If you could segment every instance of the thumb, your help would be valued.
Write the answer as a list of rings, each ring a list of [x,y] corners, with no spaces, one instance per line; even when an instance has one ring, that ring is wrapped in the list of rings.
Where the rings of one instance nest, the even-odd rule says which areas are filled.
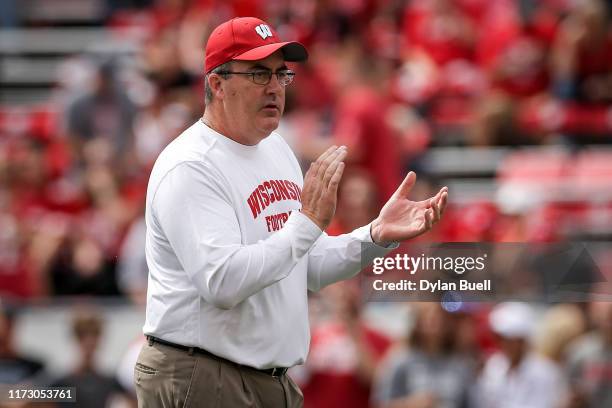
[[[410,171],[400,185],[393,195],[394,198],[403,198],[407,197],[410,191],[414,185],[416,181],[416,174],[412,171]]]

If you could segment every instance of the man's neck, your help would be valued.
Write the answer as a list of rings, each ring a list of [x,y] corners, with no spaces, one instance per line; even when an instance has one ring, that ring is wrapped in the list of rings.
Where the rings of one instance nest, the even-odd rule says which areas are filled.
[[[233,131],[227,126],[223,124],[228,122],[220,118],[218,114],[212,112],[212,109],[207,109],[204,113],[201,119],[204,124],[218,133],[240,144],[246,145],[250,145],[247,140],[239,135],[237,131]]]
[[[201,120],[205,125],[219,133],[229,138],[232,138],[229,133],[227,129],[222,125],[223,121],[219,120],[218,115],[214,114],[210,108],[206,109],[201,119]]]

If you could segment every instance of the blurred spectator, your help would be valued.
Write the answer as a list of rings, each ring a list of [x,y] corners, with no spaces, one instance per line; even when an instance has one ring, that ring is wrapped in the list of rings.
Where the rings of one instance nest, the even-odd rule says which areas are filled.
[[[286,90],[286,99],[285,112],[281,121],[278,131],[294,150],[301,165],[304,170],[333,143],[332,136],[334,116],[333,112],[337,89],[334,85],[343,77],[344,69],[339,65],[342,59],[338,44],[315,44],[309,51],[310,56],[308,63],[290,65],[296,72],[296,79]]]
[[[610,14],[609,5],[603,0],[585,0],[578,2],[562,23],[553,47],[553,65],[554,88],[556,96],[562,99],[575,101],[590,104],[604,104],[612,102],[612,32],[610,26]]]
[[[31,255],[31,249],[41,241],[37,240],[40,230],[46,225],[42,220],[54,202],[52,192],[49,171],[47,164],[45,145],[28,134],[17,138],[9,139],[6,144],[6,155],[0,161],[4,161],[4,169],[0,169],[0,186],[4,186],[0,193],[0,237],[0,252],[3,258],[0,264],[0,293],[25,298],[46,294],[46,281],[39,271],[38,265]]]
[[[122,391],[115,379],[99,372],[95,365],[95,359],[100,339],[103,333],[103,321],[96,312],[83,308],[74,315],[72,323],[72,333],[79,347],[79,360],[77,365],[71,373],[55,381],[53,387],[75,387],[77,392],[76,403],[57,404],[57,406],[64,406],[90,408],[107,408],[112,400],[121,397]]]
[[[493,4],[481,27],[481,35],[477,47],[478,53],[477,58],[479,63],[484,67],[493,88],[501,91],[508,96],[525,97],[534,95],[547,89],[549,81],[548,60],[550,48],[556,32],[557,20],[553,10],[548,7],[546,2],[524,1],[498,1]]]
[[[70,224],[69,217],[53,213],[44,213],[40,218],[35,220],[36,226],[30,226],[32,234],[24,259],[28,271],[35,281],[33,288],[36,288],[35,295],[40,296],[46,296],[52,294],[52,283],[49,271],[68,233],[68,229]]]
[[[29,274],[24,264],[22,250],[23,240],[21,223],[9,209],[9,193],[5,191],[0,190],[0,296],[26,297],[32,295],[35,277]]]
[[[44,369],[43,363],[37,360],[27,357],[21,355],[16,351],[14,341],[15,341],[14,330],[15,318],[14,311],[10,309],[0,301],[0,384],[19,384],[36,383],[42,376]]]
[[[185,103],[168,101],[163,95],[158,94],[149,105],[143,108],[137,115],[134,122],[135,154],[138,163],[131,163],[140,165],[140,170],[148,173],[152,167],[155,160],[159,154],[171,140],[183,130],[191,119],[189,108]]]
[[[327,231],[328,235],[337,235],[348,233],[361,226],[366,225],[378,216],[379,207],[378,192],[374,181],[368,172],[356,170],[344,173],[342,182],[339,188],[337,209],[333,220]]]
[[[102,248],[107,259],[115,259],[118,253],[122,237],[127,227],[138,214],[142,204],[129,199],[129,194],[121,189],[129,184],[124,179],[124,186],[120,186],[121,178],[117,177],[110,167],[106,166],[89,167],[84,175],[85,186],[90,202],[90,207],[79,214],[78,225],[81,232],[93,240]]]
[[[413,53],[431,59],[437,67],[442,67],[453,60],[469,60],[473,59],[476,31],[472,21],[463,12],[455,0],[433,0],[426,2],[413,1],[408,4],[404,17],[403,30],[405,52]]]
[[[103,144],[96,149],[86,150],[94,158],[83,174],[89,207],[81,211],[70,221],[70,228],[60,239],[54,252],[47,262],[47,267],[53,293],[60,295],[115,295],[120,294],[117,287],[115,265],[123,236],[127,228],[136,215],[140,204],[132,203],[122,196],[117,178],[102,158],[105,154]]]
[[[17,26],[19,22],[20,18],[20,11],[17,5],[19,3],[15,0],[6,0],[1,2],[0,3],[0,28],[13,28]]]
[[[18,215],[26,217],[44,208],[48,203],[45,188],[50,180],[48,169],[46,165],[46,153],[44,144],[25,135],[10,142],[7,154],[8,161],[6,171],[6,187],[10,194],[10,210],[15,211]]]
[[[486,73],[490,89],[478,102],[474,112],[474,121],[470,130],[471,143],[477,145],[510,145],[534,143],[515,123],[515,112],[524,100],[541,95],[548,90],[550,78],[549,67],[549,52],[556,33],[557,19],[554,11],[544,2],[516,1],[500,1],[492,4],[480,27],[481,33],[477,48],[477,61]]]
[[[390,340],[380,333],[365,325],[360,315],[359,289],[354,280],[334,284],[324,289],[321,293],[331,311],[331,317],[326,321],[313,327],[311,345],[308,358],[303,368],[299,369],[296,378],[300,383],[304,396],[304,408],[369,407],[370,389],[376,367],[390,344]]]
[[[402,171],[397,146],[397,137],[393,132],[388,122],[389,118],[390,101],[386,93],[388,73],[387,66],[384,61],[373,62],[357,44],[347,46],[347,56],[338,84],[340,94],[335,114],[334,144],[348,146],[347,169],[356,168],[366,169],[372,176],[380,192],[379,201],[380,207],[392,195],[402,179]]]
[[[583,313],[576,305],[567,304],[553,305],[545,312],[538,325],[534,342],[534,350],[539,354],[549,359],[556,364],[563,368],[567,362],[567,354],[569,345],[579,336],[583,333],[586,328],[586,324]]]
[[[74,100],[67,108],[66,116],[68,136],[73,146],[73,150],[81,164],[93,153],[85,151],[89,143],[101,140],[108,152],[105,157],[120,169],[127,164],[123,161],[130,155],[133,147],[133,135],[132,130],[136,108],[125,92],[119,80],[117,62],[113,60],[108,60],[99,65],[90,91]]]
[[[414,304],[417,310],[416,319],[407,344],[395,353],[391,353],[381,368],[373,397],[377,407],[384,408],[443,408],[466,407],[468,403],[469,390],[474,378],[474,363],[469,356],[462,353],[465,349],[465,342],[458,343],[456,332],[457,317],[443,310],[439,303],[420,303]],[[466,330],[469,326],[462,325]]]
[[[473,98],[479,96],[487,86],[483,72],[475,63],[475,51],[479,22],[468,13],[462,1],[436,0],[427,2],[412,1],[406,6],[402,26],[403,43],[402,48],[402,67],[398,70],[395,91],[397,96],[416,109],[413,113],[408,113],[413,128],[408,134],[410,143],[420,145],[422,151],[431,142],[438,145],[465,143],[465,125],[471,118],[471,108],[474,103]],[[481,2],[480,7],[485,14],[490,4]]]
[[[592,332],[579,339],[572,347],[569,354],[568,370],[572,387],[572,407],[582,407],[595,408],[612,406],[612,302],[595,301],[590,304],[590,312],[595,328]]]
[[[551,361],[534,353],[530,343],[536,321],[530,307],[522,303],[514,303],[510,302],[497,305],[490,314],[489,321],[492,330],[498,337],[501,350],[490,357],[487,361],[478,381],[477,388],[473,395],[477,407],[482,408],[555,408],[562,407],[568,397],[567,386],[561,370]]]
[[[65,240],[50,268],[49,274],[51,278],[53,294],[58,295],[91,295],[106,296],[119,294],[115,277],[115,268],[107,258],[99,244],[89,237],[81,235],[75,235]]]
[[[142,56],[144,60],[143,67],[148,78],[156,85],[159,92],[164,95],[165,99],[169,102],[186,101],[191,101],[193,97],[200,101],[204,98],[197,98],[191,87],[195,82],[195,78],[182,64],[179,46],[181,33],[179,29],[176,25],[162,25],[158,29],[145,45],[142,51]]]
[[[117,280],[122,293],[127,294],[135,305],[145,306],[146,299],[148,276],[148,269],[144,250],[146,233],[146,226],[144,217],[140,217],[134,222],[128,231],[122,246],[118,261],[117,270]]]
[[[585,0],[576,3],[570,13],[563,21],[552,48],[552,66],[554,101],[545,103],[537,110],[543,113],[553,111],[555,118],[546,125],[556,127],[567,136],[571,136],[570,141],[578,144],[609,142],[612,131],[609,120],[606,115],[612,101],[612,30],[610,25],[611,17],[610,3],[603,0]]]

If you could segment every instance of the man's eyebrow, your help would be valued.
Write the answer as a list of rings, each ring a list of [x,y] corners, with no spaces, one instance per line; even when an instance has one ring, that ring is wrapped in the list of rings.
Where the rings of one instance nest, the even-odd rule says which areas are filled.
[[[270,68],[258,63],[257,63],[253,65],[248,69],[255,70],[264,70],[271,71],[271,69]],[[284,63],[282,66],[277,69],[281,71],[284,70],[288,70],[288,68]]]

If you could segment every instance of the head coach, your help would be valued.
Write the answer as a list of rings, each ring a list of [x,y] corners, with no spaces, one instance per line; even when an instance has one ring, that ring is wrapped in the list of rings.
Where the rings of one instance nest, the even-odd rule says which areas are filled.
[[[307,50],[298,42],[281,42],[272,27],[258,18],[235,18],[218,26],[209,37],[206,48],[205,72],[206,106],[204,116],[168,145],[157,159],[149,181],[146,202],[146,256],[149,269],[146,320],[143,330],[148,340],[141,351],[134,371],[139,407],[302,407],[301,391],[286,374],[287,368],[305,362],[310,340],[306,293],[358,274],[362,263],[387,253],[398,242],[425,233],[438,221],[447,201],[446,188],[428,200],[414,202],[406,198],[416,178],[411,171],[374,221],[345,235],[331,237],[323,232],[335,213],[337,190],[344,167],[345,147],[332,147],[316,159],[304,177],[293,152],[275,131],[284,111],[285,91],[296,75],[285,63],[307,60]]]

